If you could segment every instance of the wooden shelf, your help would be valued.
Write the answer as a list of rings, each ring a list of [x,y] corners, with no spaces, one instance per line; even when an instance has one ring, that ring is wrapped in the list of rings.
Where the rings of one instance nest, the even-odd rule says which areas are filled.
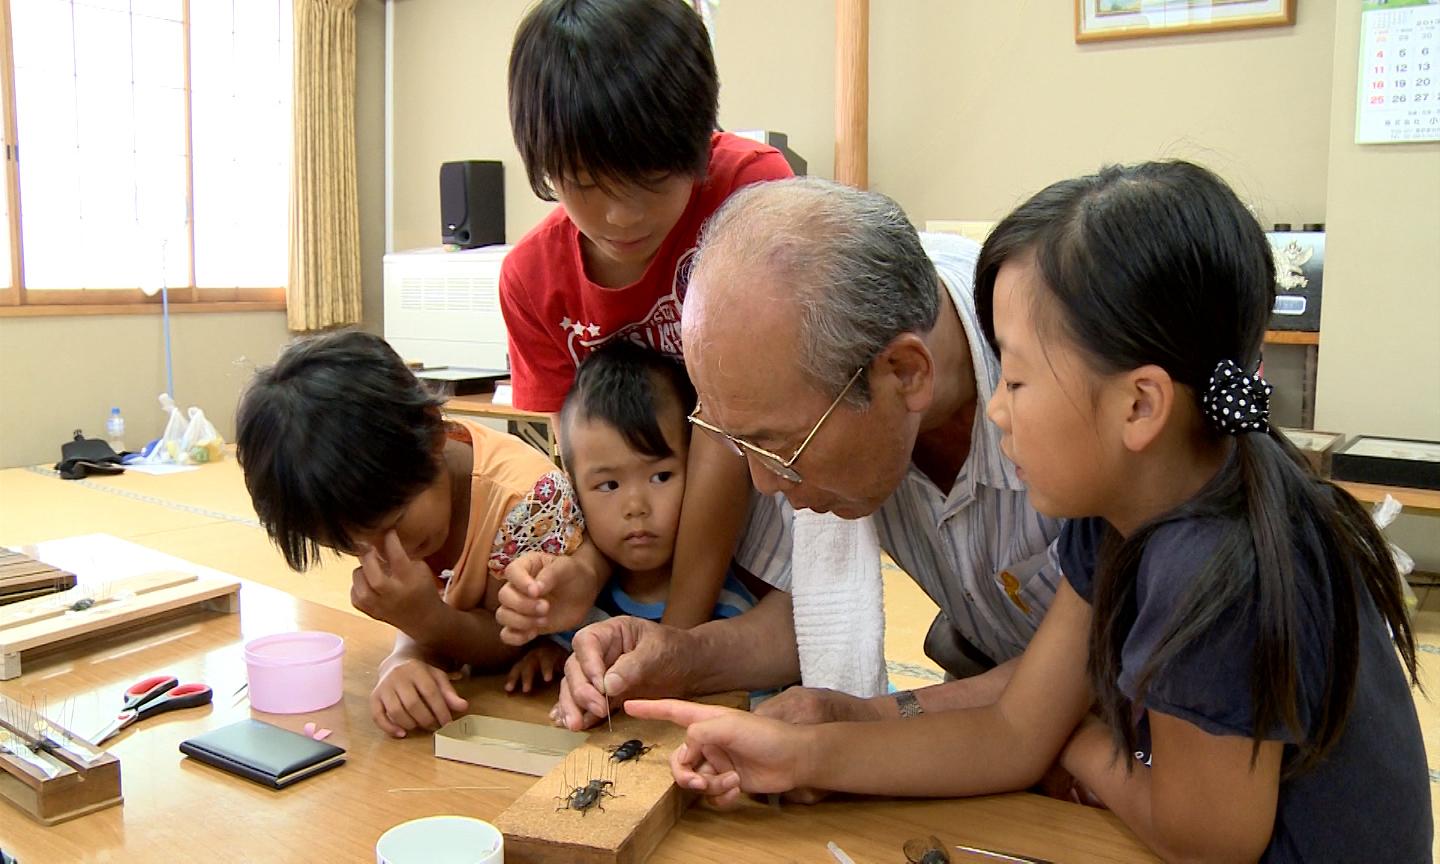
[[[1319,346],[1320,332],[1304,331],[1289,331],[1267,330],[1264,339],[1265,344],[1313,346]]]
[[[1359,501],[1369,503],[1379,503],[1387,494],[1393,497],[1407,509],[1425,511],[1440,514],[1440,490],[1390,486],[1362,483],[1350,481],[1334,480],[1335,484],[1347,491]]]

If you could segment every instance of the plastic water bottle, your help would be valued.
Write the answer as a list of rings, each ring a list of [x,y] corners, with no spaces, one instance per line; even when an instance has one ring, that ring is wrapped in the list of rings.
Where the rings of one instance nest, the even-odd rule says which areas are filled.
[[[118,407],[113,407],[106,422],[107,439],[110,446],[117,454],[124,452],[124,440],[125,422]]]

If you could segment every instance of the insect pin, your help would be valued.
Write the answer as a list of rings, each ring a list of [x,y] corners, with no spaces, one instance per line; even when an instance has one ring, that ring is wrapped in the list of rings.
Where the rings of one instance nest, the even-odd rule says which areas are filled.
[[[904,845],[903,850],[908,862],[912,864],[950,864],[951,858],[944,846],[938,838],[932,835],[926,838],[917,838],[907,841]]]
[[[654,745],[647,746],[639,739],[629,739],[609,749],[611,761],[619,763],[635,760],[652,750]]]
[[[592,808],[604,812],[603,799],[607,797],[620,797],[610,790],[614,783],[610,780],[604,779],[603,776],[591,779],[583,785],[570,787],[568,792],[561,796],[556,796],[556,800],[560,802],[555,809],[557,811],[568,809],[579,811],[584,817]],[[587,759],[587,775],[591,773]],[[569,787],[568,780],[564,780],[565,785]]]
[[[604,797],[616,797],[609,787],[614,786],[612,781],[600,779],[592,779],[584,786],[575,786],[563,800],[565,802],[556,810],[569,809],[580,811],[583,817],[590,809],[594,808],[604,812],[602,801]]]

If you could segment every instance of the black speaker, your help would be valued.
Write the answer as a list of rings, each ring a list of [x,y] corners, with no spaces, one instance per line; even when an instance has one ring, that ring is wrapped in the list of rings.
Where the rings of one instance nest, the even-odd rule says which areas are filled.
[[[443,162],[440,172],[440,205],[442,221],[442,243],[468,248],[505,243],[504,193],[501,161],[473,161]]]

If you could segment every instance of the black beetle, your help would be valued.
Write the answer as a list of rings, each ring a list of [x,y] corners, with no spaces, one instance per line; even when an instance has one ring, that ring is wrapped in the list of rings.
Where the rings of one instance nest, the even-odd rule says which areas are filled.
[[[617,797],[608,787],[614,786],[612,781],[599,779],[591,779],[587,785],[573,788],[568,795],[563,798],[556,798],[564,802],[555,810],[572,809],[582,812],[582,817],[589,809],[597,808],[604,813],[604,809],[601,803],[603,797]]]
[[[624,762],[636,759],[653,749],[653,745],[647,746],[639,739],[630,739],[610,749],[611,761],[618,762]]]

